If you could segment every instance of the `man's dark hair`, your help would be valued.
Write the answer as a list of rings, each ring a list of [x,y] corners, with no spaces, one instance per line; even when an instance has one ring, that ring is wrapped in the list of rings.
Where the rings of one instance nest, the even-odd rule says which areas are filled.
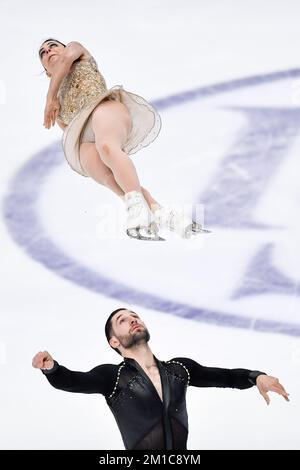
[[[113,334],[114,334],[112,324],[112,319],[115,314],[122,310],[127,310],[127,308],[118,308],[111,313],[108,318],[105,325],[105,333],[108,343]],[[112,349],[113,349],[121,355],[122,355],[120,351],[116,348],[113,348],[111,345]]]

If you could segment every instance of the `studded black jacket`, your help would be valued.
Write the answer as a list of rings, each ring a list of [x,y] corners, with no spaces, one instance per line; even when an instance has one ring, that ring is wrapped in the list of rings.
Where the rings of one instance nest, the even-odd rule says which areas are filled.
[[[123,362],[117,365],[111,364],[100,365],[87,372],[72,371],[55,361],[52,369],[43,371],[51,385],[58,389],[78,393],[99,393],[103,395],[115,418],[126,450],[160,450],[164,449],[175,450],[183,450],[187,448],[188,426],[188,416],[186,406],[186,391],[188,386],[205,387],[226,387],[242,389],[247,389],[256,384],[256,378],[264,372],[241,369],[228,369],[203,366],[191,359],[179,357],[166,361],[160,361],[154,356],[160,375],[162,387],[162,401],[151,380],[138,362],[131,358],[124,358]]]

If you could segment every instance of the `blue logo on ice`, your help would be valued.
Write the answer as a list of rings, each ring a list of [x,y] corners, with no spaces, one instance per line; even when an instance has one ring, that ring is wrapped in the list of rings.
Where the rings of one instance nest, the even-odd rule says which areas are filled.
[[[37,208],[42,186],[53,170],[64,163],[60,143],[50,146],[36,155],[22,167],[13,180],[4,203],[4,216],[9,230],[13,238],[34,259],[64,278],[93,291],[130,303],[172,314],[213,324],[300,336],[300,324],[298,319],[294,319],[293,312],[284,312],[293,302],[286,303],[286,299],[299,297],[299,284],[295,269],[290,272],[276,252],[276,246],[281,243],[283,247],[288,246],[287,227],[280,214],[282,198],[277,196],[270,207],[279,204],[278,218],[261,216],[268,213],[268,194],[274,181],[282,172],[287,158],[300,128],[300,109],[295,107],[278,105],[261,107],[249,102],[249,90],[254,91],[260,87],[281,84],[300,76],[300,69],[247,78],[200,88],[152,102],[159,111],[184,103],[191,103],[199,99],[207,101],[221,97],[216,107],[233,115],[242,116],[244,123],[219,163],[216,171],[198,201],[205,204],[206,226],[217,232],[231,233],[244,257],[241,262],[243,269],[234,287],[230,289],[225,303],[229,308],[201,308],[140,290],[108,277],[84,265],[65,253],[49,236],[43,227]],[[271,295],[275,300],[272,305],[281,303],[282,313],[263,312],[259,300]],[[248,301],[247,308],[241,313],[231,313],[229,301],[238,304],[243,300]],[[264,210],[260,213],[256,209],[263,201]],[[215,276],[218,277],[218,264],[215,260]],[[247,249],[243,251],[243,239],[247,242]],[[238,95],[247,88],[245,96]],[[235,100],[230,98],[235,95],[239,97]],[[276,188],[282,187],[278,181]],[[247,238],[242,237],[247,231]]]

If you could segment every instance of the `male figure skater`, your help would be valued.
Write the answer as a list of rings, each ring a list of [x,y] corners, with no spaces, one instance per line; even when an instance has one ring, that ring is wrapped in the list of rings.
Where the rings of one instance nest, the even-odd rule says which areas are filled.
[[[32,362],[33,367],[41,369],[52,386],[58,389],[78,393],[99,393],[104,395],[107,403],[114,415],[120,430],[126,450],[185,450],[188,434],[188,419],[186,407],[186,390],[188,385],[199,387],[226,387],[246,389],[255,385],[268,404],[270,400],[267,392],[274,391],[289,401],[288,394],[276,378],[259,371],[243,369],[228,369],[202,366],[190,358],[177,357],[167,361],[161,361],[156,358],[149,347],[150,334],[144,323],[136,313],[125,308],[119,308],[111,313],[105,325],[105,334],[110,345],[124,358],[119,365],[109,364],[100,365],[87,372],[71,371],[54,360],[47,351],[37,353]]]

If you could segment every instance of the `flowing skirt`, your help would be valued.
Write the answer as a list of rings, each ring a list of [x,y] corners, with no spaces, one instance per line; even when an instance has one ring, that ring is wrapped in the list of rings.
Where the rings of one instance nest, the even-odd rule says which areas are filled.
[[[88,176],[85,172],[80,163],[80,144],[83,142],[94,142],[94,137],[91,125],[91,114],[97,105],[102,101],[106,99],[115,99],[120,101],[128,107],[132,120],[132,128],[127,141],[122,149],[128,154],[133,154],[154,141],[158,135],[161,129],[161,119],[159,114],[150,103],[140,96],[125,90],[122,85],[116,85],[98,96],[90,103],[79,111],[64,131],[62,142],[65,156],[71,168],[83,176]]]

